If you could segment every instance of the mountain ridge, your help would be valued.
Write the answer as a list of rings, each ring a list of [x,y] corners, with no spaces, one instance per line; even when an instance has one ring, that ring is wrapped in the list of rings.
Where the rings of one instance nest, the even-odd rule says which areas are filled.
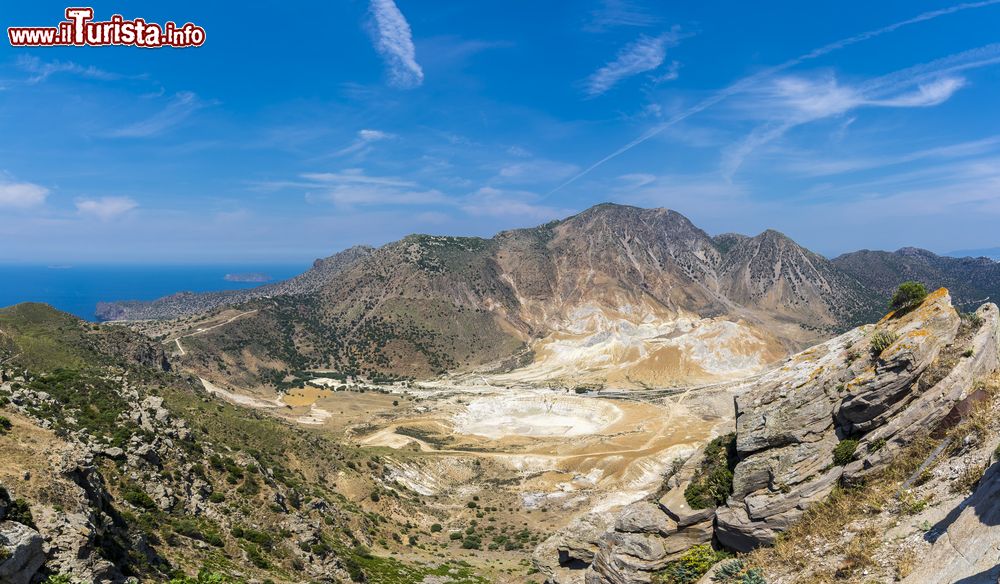
[[[235,307],[253,314],[187,341],[207,363],[225,363],[252,374],[251,383],[277,379],[297,368],[328,368],[352,374],[428,377],[455,371],[508,369],[511,360],[535,366],[527,375],[533,381],[560,379],[593,383],[670,385],[695,380],[706,381],[753,373],[786,353],[872,316],[872,308],[881,302],[871,291],[824,259],[773,229],[754,236],[711,236],[676,211],[604,203],[567,218],[533,227],[503,231],[491,238],[413,234],[378,248],[356,247],[315,262],[313,268],[292,280],[247,291],[173,296],[152,303],[106,305],[101,312],[106,318],[135,319],[189,316]]]

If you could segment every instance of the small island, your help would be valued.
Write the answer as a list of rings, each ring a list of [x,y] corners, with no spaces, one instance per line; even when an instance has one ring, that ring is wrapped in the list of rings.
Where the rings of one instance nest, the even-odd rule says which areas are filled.
[[[225,275],[224,280],[231,282],[256,283],[261,283],[271,281],[272,277],[266,273],[254,272],[249,272],[247,273],[230,273]]]

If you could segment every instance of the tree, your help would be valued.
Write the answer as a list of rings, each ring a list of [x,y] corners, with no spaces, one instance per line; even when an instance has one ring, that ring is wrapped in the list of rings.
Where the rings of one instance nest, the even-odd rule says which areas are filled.
[[[899,285],[890,302],[889,308],[893,311],[901,311],[910,309],[919,305],[925,300],[928,294],[926,287],[921,282],[912,281],[908,281]]]

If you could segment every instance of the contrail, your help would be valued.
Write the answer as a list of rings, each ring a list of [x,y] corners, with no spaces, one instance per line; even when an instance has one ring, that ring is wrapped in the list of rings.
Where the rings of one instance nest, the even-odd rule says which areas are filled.
[[[976,2],[968,2],[937,10],[925,12],[908,19],[830,43],[785,62],[740,79],[728,86],[649,130],[625,145],[597,161],[545,194],[540,198],[546,198],[578,180],[604,164],[661,133],[668,128],[689,117],[707,109],[752,85],[761,79],[795,66],[805,61],[817,58],[854,44],[889,33],[906,26],[926,21],[965,10],[979,8],[1000,3],[1000,0],[984,0]]]

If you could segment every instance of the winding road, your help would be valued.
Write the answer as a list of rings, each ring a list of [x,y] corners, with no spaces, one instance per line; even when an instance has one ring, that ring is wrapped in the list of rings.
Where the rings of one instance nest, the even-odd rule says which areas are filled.
[[[254,310],[243,312],[221,323],[205,328],[198,328],[195,332],[180,336],[166,341],[167,343],[174,342],[178,348],[182,357],[187,354],[181,342],[181,339],[202,334],[214,329],[227,325],[245,316],[258,312],[255,308]]]

